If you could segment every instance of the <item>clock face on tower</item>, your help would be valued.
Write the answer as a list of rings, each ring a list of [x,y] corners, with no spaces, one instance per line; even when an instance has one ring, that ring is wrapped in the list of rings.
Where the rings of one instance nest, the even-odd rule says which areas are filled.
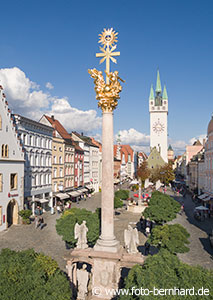
[[[164,131],[164,127],[165,127],[163,123],[162,124],[158,118],[158,121],[153,124],[153,131],[159,135]]]

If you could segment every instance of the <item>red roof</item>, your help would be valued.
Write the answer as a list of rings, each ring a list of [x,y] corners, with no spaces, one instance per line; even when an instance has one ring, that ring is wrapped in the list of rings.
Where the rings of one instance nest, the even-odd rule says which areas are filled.
[[[49,122],[50,122],[52,126],[62,137],[62,138],[67,139],[71,139],[71,136],[69,134],[60,122],[53,117],[50,117],[46,115],[45,116]]]
[[[130,145],[120,145],[121,151],[120,149],[121,153],[121,160],[124,153],[125,157],[125,161],[127,164],[128,160],[128,155],[132,156],[131,157],[131,161],[133,161],[133,158],[134,152]],[[114,145],[114,156],[116,156],[117,152],[118,145]]]
[[[67,139],[71,141],[72,141],[72,143],[75,148],[75,150],[83,152],[85,151],[75,142],[74,141],[71,136],[66,130],[60,122],[53,117],[48,117],[50,116],[45,115],[46,119],[50,122],[53,128],[60,134],[63,139]]]

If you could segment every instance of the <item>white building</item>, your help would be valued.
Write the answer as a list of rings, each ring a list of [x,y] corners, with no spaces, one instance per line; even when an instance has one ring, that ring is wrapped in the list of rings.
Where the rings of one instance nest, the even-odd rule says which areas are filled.
[[[52,206],[52,180],[51,176],[52,170],[52,138],[53,128],[51,127],[32,120],[19,115],[14,115],[15,123],[25,151],[25,167],[24,171],[25,181],[24,191],[25,203],[27,207],[31,207],[34,215],[35,206],[39,205],[44,208],[48,203],[51,208]]]
[[[21,146],[17,133],[5,96],[2,91],[2,87],[0,85],[0,154],[0,232],[13,224],[18,224],[19,221],[18,212],[23,209],[24,195],[24,153]]]
[[[150,148],[156,147],[156,148],[160,153],[161,156],[166,163],[168,162],[167,152],[168,146],[168,130],[167,126],[168,110],[168,98],[166,88],[166,86],[164,86],[163,95],[162,92],[159,72],[158,70],[157,75],[157,81],[156,85],[155,96],[154,93],[153,86],[151,86],[150,94],[149,99],[150,124]]]
[[[207,192],[212,198],[211,205],[212,211],[213,209],[213,115],[208,125],[208,129],[207,134],[208,132],[207,140],[205,146],[205,169],[206,167],[205,176],[206,180],[205,185],[205,192]]]
[[[94,190],[94,192],[99,192],[99,147],[94,144],[91,142],[89,142],[90,148],[90,182],[92,183]]]

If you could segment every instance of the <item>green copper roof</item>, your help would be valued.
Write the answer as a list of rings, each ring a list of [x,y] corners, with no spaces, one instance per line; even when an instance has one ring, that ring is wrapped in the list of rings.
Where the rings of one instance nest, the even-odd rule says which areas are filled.
[[[167,90],[166,89],[166,85],[164,85],[163,95],[163,99],[166,100],[168,100]]]
[[[171,145],[169,145],[168,150],[173,150]]]
[[[149,100],[154,100],[154,94],[153,85],[151,85],[150,93]]]
[[[156,88],[156,92],[160,92],[160,94],[162,90],[161,89],[161,85],[160,78],[159,69],[157,72],[157,77]]]

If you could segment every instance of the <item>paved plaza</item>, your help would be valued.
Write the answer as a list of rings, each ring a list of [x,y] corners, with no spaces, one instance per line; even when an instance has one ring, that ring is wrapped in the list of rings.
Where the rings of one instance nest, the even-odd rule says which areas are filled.
[[[56,219],[60,217],[56,214],[52,215],[49,212],[44,214],[44,219],[47,226],[42,229],[35,229],[35,224],[12,226],[8,229],[6,231],[0,232],[0,249],[4,248],[8,248],[16,250],[20,250],[34,248],[36,252],[42,252],[45,254],[50,256],[58,262],[60,268],[65,271],[66,262],[64,258],[68,256],[70,250],[66,250],[65,245],[60,236],[57,235],[55,228]],[[213,225],[213,219],[208,219],[203,222],[200,222],[194,219],[193,214],[193,209],[195,205],[192,201],[190,196],[188,195],[184,199],[186,213],[177,216],[177,218],[170,223],[178,223],[183,225],[187,229],[190,234],[190,251],[187,253],[179,255],[182,261],[192,265],[198,264],[207,268],[213,268],[213,261],[211,257],[213,252],[209,244],[207,232],[209,233]],[[126,229],[130,221],[134,227],[138,222],[141,215],[128,213],[125,209],[121,209],[116,213],[114,218],[115,224],[115,234],[123,246],[124,244],[124,229]],[[79,204],[73,203],[72,207],[86,208],[92,211],[101,206],[101,193],[97,193],[89,199],[81,201]],[[146,238],[141,231],[139,234],[140,245],[144,245]],[[175,196],[177,200],[182,201],[184,198]],[[141,246],[140,249],[143,253],[143,249]]]

